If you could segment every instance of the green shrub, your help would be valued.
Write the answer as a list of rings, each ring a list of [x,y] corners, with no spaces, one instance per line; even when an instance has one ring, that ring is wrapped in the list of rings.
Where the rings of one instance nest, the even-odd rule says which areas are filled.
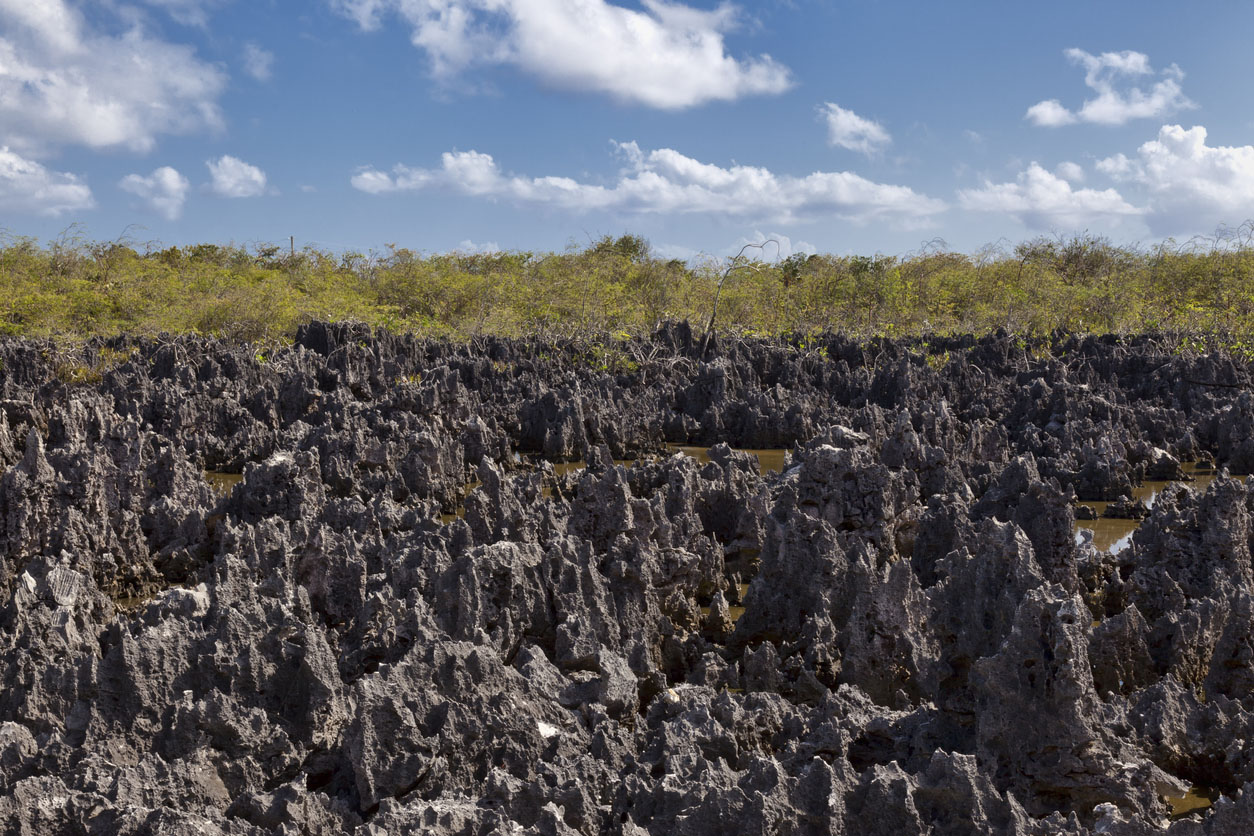
[[[859,337],[990,332],[999,329],[1034,337],[1060,329],[1075,332],[1157,332],[1184,343],[1201,338],[1234,347],[1254,345],[1254,225],[1243,232],[1177,246],[1172,241],[1150,249],[1119,247],[1100,237],[1038,238],[1007,248],[989,248],[969,255],[951,252],[937,243],[903,256],[796,255],[774,263],[741,258],[731,273],[725,260],[710,258],[691,264],[655,257],[640,236],[608,237],[560,253],[422,254],[390,244],[384,253],[332,253],[310,248],[295,254],[284,247],[204,244],[141,250],[128,242],[90,243],[70,231],[46,246],[23,236],[0,239],[0,335],[83,338],[121,334],[197,333],[250,342],[288,338],[309,319],[356,320],[418,334],[463,339],[482,333],[583,338],[648,332],[664,320],[686,320],[704,329],[721,281],[717,329],[730,333],[805,334],[831,329]],[[66,368],[72,383],[96,373],[90,364],[82,373]],[[627,365],[599,356],[591,362],[624,370]]]

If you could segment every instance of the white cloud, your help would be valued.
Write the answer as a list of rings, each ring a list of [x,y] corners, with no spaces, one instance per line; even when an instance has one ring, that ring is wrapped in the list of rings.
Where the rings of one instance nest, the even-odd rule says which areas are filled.
[[[209,8],[230,0],[143,0],[147,5],[161,9],[171,16],[177,22],[194,26],[203,26],[207,24]]]
[[[1086,178],[1086,174],[1082,166],[1072,161],[1064,161],[1054,168],[1057,176],[1073,184],[1079,184],[1084,182]]]
[[[827,123],[829,144],[865,154],[869,156],[879,152],[891,142],[891,135],[877,122],[863,117],[834,103],[826,102],[819,109],[819,114]]]
[[[492,241],[480,244],[466,238],[460,242],[455,249],[455,252],[467,254],[485,254],[489,255],[501,252],[501,248],[496,242]]]
[[[65,212],[94,208],[95,203],[89,187],[72,174],[48,170],[39,163],[24,158],[7,147],[0,147],[0,211],[18,214],[33,214],[57,216]]]
[[[506,199],[522,204],[545,205],[573,211],[613,210],[640,213],[721,215],[782,223],[827,216],[858,222],[889,218],[906,225],[921,225],[946,208],[944,202],[920,194],[907,187],[875,183],[851,172],[816,172],[800,177],[776,174],[764,168],[736,164],[726,168],[692,159],[668,148],[643,152],[635,142],[613,143],[628,165],[611,186],[590,184],[559,176],[531,177],[503,174],[492,156],[475,151],[443,153],[441,168],[425,169],[396,165],[389,174],[370,167],[358,171],[350,180],[355,188],[372,194],[438,188],[475,196]]]
[[[211,191],[222,197],[237,198],[255,197],[266,193],[267,181],[265,173],[259,168],[230,155],[225,155],[215,160],[205,162],[212,176]]]
[[[743,251],[746,258],[773,263],[790,257],[795,254],[811,255],[817,253],[817,248],[807,242],[799,240],[795,242],[788,236],[779,232],[762,233],[756,229],[750,236],[741,238],[726,250],[727,255],[734,256],[748,245],[766,244],[761,248],[754,246]]]
[[[1240,223],[1254,216],[1254,145],[1236,146],[1210,146],[1206,144],[1207,131],[1202,125],[1186,129],[1179,125],[1164,125],[1157,138],[1141,145],[1134,160],[1119,154],[1096,163],[1098,170],[1119,181],[1134,183],[1146,188],[1150,196],[1151,228],[1163,233],[1204,231],[1205,226],[1219,222]]]
[[[1116,179],[1131,179],[1136,168],[1136,164],[1122,153],[1118,153],[1111,157],[1100,160],[1094,165],[1096,169]]]
[[[82,14],[65,0],[0,0],[0,140],[27,154],[47,154],[52,146],[75,144],[95,148],[124,147],[138,151],[150,151],[159,134],[177,134],[221,127],[222,120],[216,101],[226,81],[219,70],[197,59],[191,47],[168,43],[149,36],[137,22],[118,35],[97,32]]]
[[[263,49],[255,43],[250,42],[245,45],[243,59],[245,71],[257,81],[266,81],[271,78],[274,59],[273,53]]]
[[[1096,97],[1085,101],[1078,111],[1070,111],[1056,99],[1041,101],[1028,109],[1024,117],[1038,126],[1055,127],[1081,122],[1112,125],[1120,125],[1137,118],[1156,118],[1197,106],[1184,95],[1180,84],[1185,74],[1174,63],[1157,75],[1162,77],[1147,90],[1135,85],[1118,90],[1122,82],[1156,75],[1145,54],[1133,51],[1107,52],[1096,56],[1074,47],[1063,52],[1071,62],[1085,68],[1085,85],[1097,93]]]
[[[962,207],[969,210],[999,213],[1012,216],[1034,229],[1047,229],[1054,226],[1079,227],[1095,222],[1116,223],[1123,219],[1143,214],[1144,210],[1132,206],[1114,189],[1097,190],[1089,188],[1074,189],[1070,183],[1034,162],[1012,182],[996,183],[985,181],[983,188],[959,190],[959,202]]]
[[[1073,124],[1077,121],[1077,117],[1055,99],[1038,102],[1027,110],[1026,118],[1038,126],[1055,127]]]
[[[161,166],[145,177],[138,174],[127,175],[119,183],[120,188],[139,197],[146,202],[151,210],[169,220],[175,220],[180,217],[190,184],[188,180],[175,169],[169,166]]]
[[[79,16],[64,3],[53,0],[49,2],[25,2],[21,0],[0,0],[0,19],[7,19],[6,30],[15,25],[45,42],[51,48],[67,52],[75,50],[79,45],[82,36]]]
[[[792,85],[788,69],[767,55],[737,60],[726,53],[724,35],[737,25],[737,8],[725,2],[710,12],[662,0],[642,0],[643,10],[629,9],[601,0],[330,0],[333,8],[356,21],[365,30],[377,28],[385,14],[396,13],[412,27],[411,41],[428,56],[434,76],[447,81],[476,65],[513,65],[557,88],[608,94],[616,100],[664,109],[680,109],[718,100],[731,101],[747,95],[780,93]]]

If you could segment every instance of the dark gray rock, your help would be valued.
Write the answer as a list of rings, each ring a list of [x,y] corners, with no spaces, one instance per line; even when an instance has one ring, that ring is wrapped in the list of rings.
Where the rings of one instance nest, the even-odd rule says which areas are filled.
[[[463,345],[376,332],[361,324],[306,324],[291,347],[268,352],[199,338],[93,341],[75,350],[89,364],[105,346],[128,357],[92,387],[58,381],[47,343],[0,339],[0,830],[17,833],[360,833],[713,834],[1235,834],[1249,831],[1254,731],[1254,490],[1223,474],[1205,492],[1174,486],[1115,512],[1145,517],[1128,548],[1111,556],[1074,537],[1075,500],[1113,500],[1150,478],[1185,481],[1187,462],[1201,458],[1240,474],[1254,463],[1252,369],[1236,357],[1179,355],[1155,340],[1060,336],[1027,352],[1009,335],[860,343],[826,334],[821,353],[792,340],[698,339],[685,324],[664,325],[652,341],[617,341],[609,349],[632,361],[611,370],[586,343],[481,338]],[[1194,784],[1219,797],[1212,807],[1169,825],[1164,800]],[[784,473],[762,474],[748,447],[788,450]],[[706,463],[665,450],[664,442],[711,445]],[[226,495],[211,491],[204,469],[240,475]],[[562,474],[546,459],[585,464]]]

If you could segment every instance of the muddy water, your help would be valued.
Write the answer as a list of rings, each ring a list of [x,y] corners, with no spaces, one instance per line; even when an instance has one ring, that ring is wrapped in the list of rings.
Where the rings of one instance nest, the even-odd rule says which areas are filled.
[[[757,449],[735,448],[739,452],[752,453],[758,460],[760,473],[764,476],[770,473],[783,473],[785,458],[792,451],[788,449]],[[668,451],[681,452],[694,458],[703,464],[711,461],[708,448],[703,447],[673,444],[667,444]]]
[[[1171,817],[1173,820],[1185,817],[1196,811],[1208,809],[1219,796],[1218,792],[1212,788],[1200,786],[1193,786],[1186,794],[1179,796],[1166,796],[1165,799],[1172,809]]]
[[[222,496],[229,495],[236,484],[243,480],[242,474],[234,473],[228,473],[213,471],[204,471],[204,477],[206,481],[215,495]]]
[[[132,614],[136,612],[144,606],[153,596],[124,596],[113,599],[116,610],[120,613]]]
[[[569,462],[556,462],[552,464],[556,475],[561,476],[580,472],[586,469],[587,465],[585,461],[573,461]],[[626,467],[630,467],[638,461],[634,459],[627,459],[621,460],[615,459],[612,463]]]
[[[728,605],[729,615],[733,625],[744,615],[746,608],[742,605]],[[749,584],[740,584],[737,586],[739,595],[737,599],[743,602],[749,588]],[[709,615],[711,608],[710,606],[703,606],[699,608],[703,618]]]
[[[1077,520],[1075,527],[1076,543],[1081,542],[1080,529],[1087,529],[1093,532],[1094,546],[1100,551],[1118,553],[1129,545],[1133,534],[1140,524],[1140,520],[1106,518],[1102,516],[1110,502],[1083,502],[1095,509],[1099,516],[1098,520]],[[1192,477],[1194,481],[1182,483],[1199,492],[1204,492],[1217,475],[1214,470],[1194,462],[1184,462],[1181,466],[1185,473]],[[1133,499],[1143,500],[1146,506],[1152,508],[1158,494],[1173,482],[1165,481],[1146,481],[1133,490]]]
[[[462,496],[461,502],[456,509],[454,513],[440,515],[442,525],[448,525],[457,519],[464,518],[466,511],[464,503],[466,497],[474,490],[481,486],[482,482],[477,480],[473,480],[464,484],[461,496]]]

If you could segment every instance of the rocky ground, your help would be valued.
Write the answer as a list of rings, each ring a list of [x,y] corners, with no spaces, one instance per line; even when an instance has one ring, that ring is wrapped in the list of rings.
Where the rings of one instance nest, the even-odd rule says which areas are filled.
[[[0,820],[6,833],[337,834],[1085,834],[1207,836],[1254,833],[1254,492],[1239,475],[1254,470],[1254,387],[1249,366],[1224,356],[1179,356],[1150,339],[1061,338],[1038,347],[1005,336],[931,343],[731,342],[701,348],[684,324],[610,355],[586,347],[488,339],[465,345],[372,334],[361,326],[312,324],[289,349],[267,354],[198,338],[92,344],[78,358],[89,369],[101,354],[130,357],[93,384],[66,385],[52,344],[0,340]],[[1108,513],[1146,514],[1127,549],[1109,555],[1074,530],[1077,506],[1127,496],[1145,479],[1184,479],[1181,462],[1212,461],[1221,475],[1202,492],[1178,482],[1147,508],[1114,501]],[[761,473],[756,458],[735,448],[789,448],[783,473]],[[707,463],[666,449],[666,443],[713,446]],[[1189,792],[1201,809],[1176,816]]]

